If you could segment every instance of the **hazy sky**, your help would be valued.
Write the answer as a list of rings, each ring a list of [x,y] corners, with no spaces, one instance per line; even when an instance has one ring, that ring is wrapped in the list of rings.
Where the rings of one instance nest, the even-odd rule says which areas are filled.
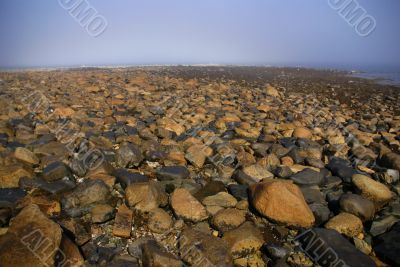
[[[106,20],[108,25],[105,31],[98,37],[93,37],[60,5],[59,0],[0,0],[0,67],[60,66],[122,64],[206,64],[210,63],[233,64],[311,65],[330,66],[381,66],[400,65],[400,0],[358,0],[359,4],[372,16],[377,20],[376,30],[367,37],[360,37],[352,27],[330,7],[327,0],[136,0],[87,0]],[[66,2],[77,0],[62,0]]]

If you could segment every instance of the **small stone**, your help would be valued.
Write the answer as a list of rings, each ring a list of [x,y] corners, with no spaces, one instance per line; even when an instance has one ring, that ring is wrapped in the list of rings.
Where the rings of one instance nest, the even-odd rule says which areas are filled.
[[[261,232],[250,222],[246,222],[239,227],[230,231],[226,232],[222,238],[228,243],[232,255],[235,259],[244,257],[248,255],[253,254],[260,249],[264,242]]]
[[[279,93],[277,89],[274,87],[268,84],[265,89],[266,94],[270,96],[277,97],[279,97]]]
[[[173,223],[173,221],[171,217],[167,212],[162,209],[158,208],[154,209],[149,212],[149,219],[148,226],[149,228],[152,232],[161,234],[167,232],[167,231],[172,229]]]
[[[132,228],[133,212],[129,208],[124,205],[121,205],[118,209],[118,211],[116,215],[113,227],[113,235],[116,236],[124,238],[130,238]]]
[[[129,206],[143,212],[145,211],[149,211],[158,207],[167,205],[168,201],[168,196],[158,183],[154,182],[155,181],[151,181],[146,183],[136,183],[129,185],[126,189],[126,199]]]
[[[14,156],[14,157],[22,162],[30,164],[35,165],[39,164],[39,160],[36,155],[26,148],[19,147],[15,149]]]
[[[65,177],[69,177],[71,174],[69,168],[63,163],[59,161],[55,161],[46,166],[43,170],[42,175],[43,179],[47,181],[48,182],[52,182],[58,180],[59,180]]]
[[[373,219],[375,212],[375,207],[373,202],[358,195],[354,194],[344,194],[340,199],[340,206],[342,210],[348,213],[350,213],[362,219],[362,221],[368,221]]]
[[[298,138],[311,139],[312,135],[312,133],[308,128],[304,127],[296,127],[294,131],[292,136]]]
[[[229,209],[223,209],[217,212],[214,216],[212,220],[212,224],[220,231],[225,232],[229,230],[233,229],[244,223],[246,219],[245,216],[246,213],[244,211],[231,208]]]
[[[315,220],[313,213],[308,206],[300,189],[295,185],[290,182],[277,180],[275,181],[256,184],[250,187],[251,202],[258,212],[270,219],[287,225],[305,227],[305,228],[310,227],[314,224]]]
[[[335,230],[342,234],[343,234],[350,237],[355,237],[362,233],[363,229],[363,225],[361,220],[353,214],[343,212],[332,218],[325,224],[325,228]]]
[[[124,169],[117,169],[113,171],[113,175],[115,176],[117,180],[121,185],[124,188],[132,184],[138,183],[147,182],[149,181],[148,177],[139,173],[129,172],[128,170]]]
[[[372,179],[364,175],[357,174],[352,177],[353,184],[361,191],[361,195],[366,198],[374,202],[377,209],[381,208],[386,204],[392,199],[394,195],[387,186]]]
[[[294,181],[296,184],[301,185],[320,185],[323,179],[324,178],[322,173],[314,171],[314,170],[307,168],[291,176],[290,179]]]
[[[186,167],[182,166],[164,166],[166,167],[162,167],[158,172],[157,170],[157,176],[158,180],[163,181],[179,179],[185,179],[189,177],[190,173]]]
[[[264,179],[274,178],[273,177],[275,176],[273,174],[269,172],[266,168],[261,166],[257,164],[253,164],[255,165],[246,166],[248,167],[243,168],[243,172],[247,175],[251,177],[255,182],[259,182]]]
[[[189,148],[186,152],[185,158],[196,167],[198,168],[202,168],[205,162],[207,157],[212,155],[212,149],[206,146],[202,145],[194,145]]]
[[[98,204],[100,205],[96,205],[91,211],[91,219],[93,223],[103,223],[113,218],[114,216],[114,208],[107,204]]]
[[[202,204],[208,206],[218,206],[226,208],[235,207],[236,203],[237,205],[237,200],[231,195],[229,193],[223,192],[221,192],[217,194],[212,196],[209,196],[203,199]]]
[[[181,188],[182,189],[177,189],[172,193],[170,202],[172,208],[177,216],[185,220],[196,222],[202,221],[207,219],[208,215],[206,210],[202,204],[195,198],[192,196],[188,190]]]
[[[376,236],[380,235],[384,233],[388,230],[395,224],[399,221],[400,221],[400,219],[398,216],[388,215],[386,216],[381,217],[378,219],[373,221],[369,231],[372,236]]]

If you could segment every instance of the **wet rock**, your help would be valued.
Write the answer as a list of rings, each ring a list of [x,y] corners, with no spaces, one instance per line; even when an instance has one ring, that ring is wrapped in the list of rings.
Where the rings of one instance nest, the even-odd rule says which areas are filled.
[[[393,198],[394,194],[390,191],[388,187],[383,184],[378,182],[367,176],[357,174],[352,177],[353,184],[361,191],[361,195],[366,198],[374,202],[376,207],[379,209],[386,204]]]
[[[217,212],[214,216],[212,220],[212,224],[220,231],[225,232],[227,231],[235,228],[242,224],[245,220],[245,212],[241,210],[231,208],[229,209],[223,209]]]
[[[168,202],[168,196],[158,183],[154,182],[155,181],[151,181],[146,183],[137,183],[129,185],[126,189],[126,199],[129,206],[143,212],[145,211],[149,211],[160,206],[165,206]]]
[[[373,260],[369,257],[361,252],[345,238],[335,230],[331,230],[320,228],[315,228],[310,231],[306,231],[296,238],[301,244],[302,248],[310,255],[312,255],[315,261],[321,266],[333,265],[372,267],[376,266]],[[318,245],[318,251],[314,250],[314,246]]]
[[[262,238],[261,232],[250,222],[246,222],[239,227],[230,231],[226,232],[223,237],[223,238],[228,244],[232,255],[235,259],[244,257],[248,255],[253,254],[260,249],[264,242]]]
[[[360,218],[364,221],[368,221],[373,219],[375,212],[375,207],[373,202],[358,195],[354,194],[344,194],[340,199],[340,206],[342,210],[348,213],[355,215]]]
[[[380,259],[386,263],[395,266],[400,266],[400,225],[398,222],[390,231],[384,234],[379,236],[375,241],[374,250]]]
[[[117,180],[121,185],[124,188],[132,184],[146,182],[148,182],[148,177],[139,173],[130,172],[130,171],[120,168],[122,169],[117,169],[113,171],[113,175],[115,176]]]
[[[111,206],[107,204],[98,204],[100,205],[96,205],[91,211],[91,219],[93,223],[103,223],[113,218],[114,216],[114,208]]]
[[[124,143],[116,152],[115,159],[117,166],[120,167],[124,168],[129,167],[136,167],[140,165],[140,164],[144,159],[144,157],[141,150],[137,145],[130,143]]]
[[[62,235],[62,231],[59,225],[48,219],[40,210],[38,206],[34,205],[31,205],[24,208],[13,220],[6,234],[1,236],[0,237],[0,264],[3,266],[24,266],[28,263],[32,266],[42,266],[46,265],[53,266],[55,261],[56,254],[61,242]],[[46,246],[38,246],[39,242],[45,240],[46,240]],[[41,255],[43,257],[37,257],[37,255]]]
[[[162,209],[158,208],[154,209],[149,212],[149,219],[148,226],[149,228],[152,232],[161,234],[165,233],[171,229],[173,225],[173,221],[171,217],[167,212]]]
[[[71,173],[68,167],[63,163],[59,161],[55,161],[57,162],[53,162],[48,165],[43,169],[42,176],[45,181],[50,182],[56,181],[65,177],[70,177]]]
[[[181,267],[184,265],[181,261],[171,254],[162,250],[162,248],[154,241],[149,241],[142,246],[142,252],[143,256],[142,258],[143,266],[148,267]]]
[[[311,227],[315,221],[314,215],[308,206],[300,189],[295,185],[286,181],[274,181],[270,182],[267,182],[256,184],[250,187],[251,202],[258,212],[270,219],[287,225],[305,227]]]
[[[188,221],[197,222],[205,220],[208,218],[207,212],[203,205],[186,190],[181,188],[182,189],[177,189],[172,193],[170,202],[171,206],[174,211],[176,216]]]
[[[355,237],[359,235],[363,230],[363,225],[361,220],[353,214],[343,212],[332,218],[325,224],[325,228],[335,230],[342,234],[343,234],[350,237]]]
[[[158,180],[162,181],[180,179],[185,179],[189,177],[190,173],[186,167],[182,166],[166,166],[157,171],[157,176]]]
[[[115,219],[113,227],[113,235],[124,238],[130,238],[132,228],[133,212],[129,208],[124,205],[121,205],[118,209]]]
[[[367,255],[370,255],[372,251],[372,247],[365,241],[361,239],[357,238],[353,238],[353,241],[356,248],[362,252]]]
[[[212,196],[209,196],[203,199],[202,204],[206,206],[217,206],[225,208],[228,208],[236,206],[237,202],[237,200],[231,195],[225,192],[221,192],[217,194]]]
[[[109,266],[114,267],[140,267],[140,265],[137,259],[133,257],[131,257],[127,255],[116,255],[109,264]]]
[[[317,172],[311,169],[307,168],[291,176],[290,179],[294,181],[296,184],[301,185],[318,185],[322,182],[323,176],[320,172]]]
[[[233,267],[233,260],[230,254],[230,251],[226,242],[221,239],[207,234],[202,232],[191,229],[185,229],[182,233],[181,237],[179,240],[180,254],[183,260],[192,266],[197,267],[209,265],[219,266],[224,267]]]
[[[25,148],[19,147],[15,149],[14,156],[14,157],[19,160],[23,162],[28,164],[35,165],[39,164],[39,160],[37,156],[29,150]]]

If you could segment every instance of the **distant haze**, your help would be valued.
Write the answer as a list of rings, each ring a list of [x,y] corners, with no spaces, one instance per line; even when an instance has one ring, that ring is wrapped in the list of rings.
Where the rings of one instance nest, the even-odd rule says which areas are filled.
[[[199,1],[181,0],[87,0],[107,21],[108,25],[104,32],[96,38],[92,36],[60,5],[58,0],[0,0],[0,68],[73,66],[90,65],[185,64],[217,64],[262,65],[350,68],[395,68],[400,65],[400,0],[358,0],[359,4],[372,16],[376,19],[376,30],[366,37],[360,37],[352,27],[329,5],[327,0],[203,0]]]

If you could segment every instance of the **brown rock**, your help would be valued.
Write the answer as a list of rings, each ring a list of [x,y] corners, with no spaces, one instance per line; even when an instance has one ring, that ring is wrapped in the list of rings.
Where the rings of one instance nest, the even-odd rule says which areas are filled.
[[[207,212],[203,205],[195,198],[192,196],[188,190],[181,188],[174,190],[171,196],[171,206],[177,216],[182,218],[182,219],[194,222],[197,222],[205,220],[208,218]]]
[[[287,181],[276,180],[276,181],[267,182],[251,185],[250,190],[251,202],[258,212],[270,219],[290,226],[311,227],[315,221],[314,215],[308,206],[300,189],[292,183]]]
[[[186,152],[185,158],[196,167],[198,168],[202,168],[204,164],[207,157],[212,155],[212,149],[204,145],[194,145],[190,147],[189,147],[187,151]]]
[[[245,216],[246,213],[244,211],[232,208],[228,209],[223,209],[217,212],[214,216],[212,220],[212,224],[220,231],[224,232],[235,228],[244,223],[246,219]]]
[[[114,208],[111,206],[107,204],[97,204],[91,211],[91,219],[93,223],[101,223],[105,222],[109,220],[113,217],[114,213]]]
[[[293,137],[309,139],[311,139],[312,135],[312,133],[308,128],[304,127],[299,127],[295,128],[293,133]]]
[[[332,218],[325,224],[325,228],[335,230],[340,233],[350,237],[355,237],[362,233],[363,229],[363,225],[361,220],[356,216],[352,214],[343,212]]]
[[[36,155],[26,148],[19,147],[15,149],[14,156],[14,157],[19,160],[25,163],[35,165],[39,164],[39,160]]]
[[[136,183],[129,185],[126,189],[126,199],[129,206],[141,211],[149,211],[158,207],[167,205],[168,201],[168,197],[159,184],[153,181],[141,183]]]
[[[155,233],[159,233],[161,234],[166,232],[171,229],[173,225],[173,221],[171,217],[167,212],[162,209],[158,208],[154,209],[149,212],[149,219],[148,226],[151,231]]]
[[[121,205],[118,209],[118,211],[115,218],[113,229],[113,235],[120,237],[126,238],[130,238],[131,231],[132,229],[133,211],[132,211],[127,207],[125,205]]]
[[[20,178],[25,177],[32,178],[33,174],[32,170],[30,170],[19,164],[13,164],[15,165],[5,166],[0,166],[0,188],[15,188],[19,187],[18,183]]]
[[[356,174],[352,176],[352,181],[355,186],[361,191],[361,195],[366,198],[374,202],[377,209],[379,209],[389,202],[393,197],[395,193],[391,192],[387,186],[381,183],[376,181],[371,178],[364,175]]]
[[[265,89],[267,95],[275,97],[279,97],[279,93],[277,89],[272,86],[268,84]]]
[[[84,259],[79,250],[78,246],[71,241],[67,236],[63,235],[62,240],[60,246],[60,256],[58,256],[58,262],[57,260],[58,265],[57,266],[73,267],[77,267],[84,266]]]

